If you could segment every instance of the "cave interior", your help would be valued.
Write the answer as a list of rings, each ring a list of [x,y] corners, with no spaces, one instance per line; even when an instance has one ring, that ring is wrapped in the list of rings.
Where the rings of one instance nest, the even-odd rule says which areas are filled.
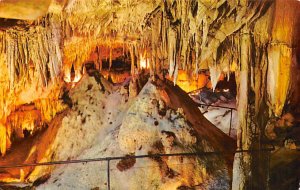
[[[300,187],[300,0],[0,0],[0,189],[125,189],[159,189],[202,190],[206,189],[261,190],[269,189],[296,190]]]

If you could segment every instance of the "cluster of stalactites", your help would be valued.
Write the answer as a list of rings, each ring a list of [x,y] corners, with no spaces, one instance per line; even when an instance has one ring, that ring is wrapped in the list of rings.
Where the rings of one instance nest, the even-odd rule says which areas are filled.
[[[10,110],[13,110],[15,105],[26,103],[31,103],[29,102],[24,102],[23,99],[29,99],[33,100],[38,97],[27,97],[35,95],[32,93],[28,93],[29,95],[21,100],[19,95],[23,93],[26,94],[26,90],[33,91],[36,89],[38,95],[38,91],[43,91],[44,88],[50,85],[54,85],[60,73],[62,64],[61,45],[61,29],[59,23],[61,22],[57,22],[58,17],[50,17],[50,16],[43,19],[43,21],[39,24],[25,28],[13,27],[7,30],[0,31],[0,62],[1,70],[0,74],[1,80],[0,85],[1,89],[0,108],[1,106],[0,119],[7,117],[10,113]]]
[[[17,26],[0,32],[0,64],[1,68],[0,75],[1,79],[0,86],[0,139],[1,153],[4,154],[6,150],[10,145],[11,135],[13,131],[31,130],[39,126],[40,121],[50,121],[53,116],[58,112],[62,110],[62,105],[58,98],[59,88],[60,84],[58,83],[62,65],[62,56],[61,52],[62,36],[61,37],[62,30],[60,24],[59,17],[49,15],[41,21],[25,28],[21,28]],[[16,107],[34,102],[41,112],[39,123],[32,117],[22,117],[22,114],[14,114]],[[51,105],[53,97],[59,103]],[[46,100],[39,100],[41,98]],[[13,117],[9,116],[16,115]],[[43,102],[48,101],[48,103]]]
[[[206,1],[200,0],[188,1],[182,0],[176,1],[172,0],[164,1],[150,1],[146,0],[138,3],[134,0],[130,1],[101,1],[97,0],[89,1],[83,1],[75,0],[67,3],[64,9],[64,19],[63,22],[65,39],[71,39],[75,36],[84,36],[90,38],[85,44],[81,44],[82,47],[76,50],[85,49],[76,55],[73,50],[69,53],[74,55],[67,59],[76,64],[81,64],[86,59],[93,47],[89,42],[96,39],[102,43],[106,43],[107,39],[110,41],[123,41],[129,47],[128,50],[138,59],[131,62],[139,63],[142,56],[147,60],[152,73],[160,72],[162,68],[169,67],[169,73],[176,83],[179,68],[192,71],[191,73],[197,74],[200,69],[209,69],[216,74],[212,81],[217,81],[221,72],[235,71],[238,57],[233,54],[235,33],[240,30],[243,25],[249,25],[259,17],[265,5],[265,1]],[[68,56],[68,50],[63,52]],[[145,49],[148,55],[145,57]]]
[[[67,2],[64,6],[63,10],[64,16],[64,22],[66,34],[66,38],[73,36],[83,36],[88,37],[92,36],[104,39],[108,36],[113,36],[117,35],[122,38],[139,38],[139,33],[141,33],[143,29],[141,24],[148,13],[161,3],[161,0],[121,0],[117,1],[105,0],[73,0]]]
[[[145,31],[150,30],[151,32],[144,32],[142,43],[147,42],[151,45],[151,68],[156,72],[158,60],[162,66],[166,61],[169,66],[169,73],[174,79],[176,83],[178,69],[190,70],[197,74],[200,69],[209,69],[215,74],[213,80],[217,81],[221,72],[235,71],[238,57],[236,52],[234,55],[236,33],[246,24],[250,24],[260,16],[262,9],[265,5],[264,1],[250,1],[243,4],[243,6],[238,5],[243,2],[235,1],[218,1],[204,2],[200,0],[196,1],[190,1],[180,0],[178,1],[165,1],[146,18],[145,25]]]
[[[283,110],[288,94],[290,80],[291,50],[281,45],[273,45],[270,41],[272,22],[272,2],[268,1],[218,1],[204,2],[200,0],[196,1],[187,1],[183,0],[175,1],[165,1],[156,9],[146,17],[141,43],[146,44],[150,44],[148,48],[149,52],[148,55],[151,59],[150,64],[150,69],[154,72],[160,72],[161,68],[167,65],[169,69],[169,74],[174,80],[176,84],[178,69],[193,71],[188,73],[198,73],[199,69],[209,69],[213,89],[215,87],[222,72],[228,74],[232,71],[241,72],[241,60],[247,53],[249,58],[248,62],[250,64],[248,72],[250,77],[249,81],[250,87],[257,95],[255,102],[255,108],[257,113],[264,96],[266,95],[270,109],[276,116],[280,116]],[[251,40],[248,42],[250,47],[249,52],[240,52],[242,41],[244,35],[249,35]],[[251,29],[245,33],[244,27]],[[255,51],[252,47],[256,47],[260,51]],[[263,13],[264,9],[269,11]]]
[[[61,40],[61,30],[55,21],[44,24],[47,26],[37,26],[29,27],[29,30],[24,29],[12,28],[0,33],[1,44],[0,49],[1,53],[6,55],[5,61],[7,66],[10,85],[10,89],[13,90],[20,82],[24,84],[32,80],[32,76],[41,81],[42,86],[46,86],[49,81],[53,81],[59,74],[62,63],[61,46],[60,48]]]
[[[131,66],[131,73],[134,74],[138,71],[149,67],[151,61],[149,44],[140,43],[130,40],[121,40],[117,38],[113,37],[108,37],[105,39],[92,36],[89,37],[88,40],[84,37],[77,37],[73,36],[71,39],[64,43],[64,50],[63,48],[64,60],[63,64],[64,80],[67,82],[74,82],[75,79],[71,79],[71,69],[73,68],[75,73],[75,77],[81,77],[84,71],[84,64],[90,61],[93,61],[96,67],[96,69],[101,70],[102,68],[102,60],[107,60],[109,64],[109,71],[112,67],[112,63],[114,59],[123,57],[125,60],[125,57],[129,57],[130,62]]]
[[[64,52],[69,65],[81,65],[90,56],[90,52],[94,50],[96,43],[90,43],[97,38],[97,43],[106,44],[111,47],[110,42],[119,41],[123,40],[128,52],[130,52],[132,65],[137,65],[146,62],[152,73],[152,74],[161,72],[162,68],[169,68],[169,74],[174,80],[176,84],[178,69],[193,71],[188,73],[197,74],[200,69],[209,69],[211,74],[211,80],[214,88],[222,72],[228,74],[232,71],[238,71],[240,68],[240,30],[245,25],[251,25],[257,21],[261,16],[262,11],[267,5],[268,1],[204,1],[200,0],[188,1],[183,0],[175,1],[172,0],[153,3],[151,7],[147,1],[145,11],[138,11],[135,16],[130,16],[130,9],[137,6],[134,1],[125,4],[122,0],[117,6],[114,2],[93,0],[86,4],[82,2],[74,0],[65,7],[67,17],[64,21],[65,36],[70,39],[74,36],[79,35],[87,36],[92,39],[80,44],[80,48],[65,48]],[[140,38],[134,38],[130,41],[130,35],[137,36],[138,34]],[[94,20],[97,19],[101,24],[95,25]],[[129,20],[135,17],[139,22]],[[89,14],[98,11],[97,15]],[[108,6],[114,11],[108,11]],[[142,15],[138,12],[144,12]],[[129,18],[124,20],[123,17]],[[133,66],[131,71],[134,72]]]
[[[8,96],[7,101],[11,103],[6,107],[3,108],[4,110],[3,116],[0,120],[0,154],[4,155],[6,151],[10,146],[12,141],[12,134],[15,134],[14,139],[17,135],[17,138],[24,138],[24,131],[28,131],[31,135],[43,127],[45,123],[49,123],[54,117],[58,113],[64,110],[67,107],[61,101],[58,96],[59,91],[54,91],[48,96],[44,98],[36,97],[31,98],[38,98],[28,105],[26,104],[20,106],[14,105],[19,103],[14,100],[15,97],[10,95],[4,94]],[[6,104],[0,106],[6,106],[8,102],[3,102]]]

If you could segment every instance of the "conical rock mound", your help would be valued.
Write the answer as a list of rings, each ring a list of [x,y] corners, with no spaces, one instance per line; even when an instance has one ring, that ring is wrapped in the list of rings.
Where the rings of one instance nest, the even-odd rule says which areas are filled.
[[[128,93],[124,93],[124,88],[108,92],[103,83],[96,82],[92,77],[86,77],[71,91],[70,96],[74,105],[70,114],[63,119],[63,123],[56,136],[52,148],[48,151],[52,158],[67,159],[82,159],[106,157],[157,154],[182,153],[201,151],[210,151],[214,150],[210,143],[202,139],[197,138],[193,129],[185,118],[181,110],[173,110],[167,107],[160,94],[157,86],[148,81],[138,96],[128,101]],[[204,189],[229,189],[230,180],[226,164],[222,157],[213,155],[194,157],[181,156],[171,157],[131,158],[110,161],[110,181],[111,189],[180,189],[189,188]],[[73,164],[56,167],[47,182],[39,186],[38,189],[107,189],[107,162],[92,162],[84,164]],[[56,144],[64,139],[63,143]]]

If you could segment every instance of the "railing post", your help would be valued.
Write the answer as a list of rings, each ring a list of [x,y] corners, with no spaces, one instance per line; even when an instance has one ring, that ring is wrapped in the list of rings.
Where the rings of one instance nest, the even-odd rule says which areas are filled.
[[[267,190],[271,189],[270,188],[270,179],[271,177],[270,174],[271,176],[270,169],[271,155],[271,151],[269,150],[268,152],[267,163],[268,161],[267,166],[267,171],[268,169],[267,173],[268,171],[267,176]]]
[[[230,110],[231,114],[230,115],[230,126],[228,135],[230,136],[231,135],[232,123],[232,107]]]
[[[107,164],[107,189],[110,190],[110,160],[108,157]]]

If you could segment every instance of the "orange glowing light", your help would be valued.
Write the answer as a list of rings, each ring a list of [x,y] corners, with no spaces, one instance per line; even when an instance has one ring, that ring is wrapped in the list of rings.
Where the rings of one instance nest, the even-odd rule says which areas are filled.
[[[176,84],[185,91],[188,92],[190,92],[206,86],[206,87],[211,88],[211,83],[209,79],[209,75],[203,74],[205,73],[198,74],[198,76],[194,75],[190,75],[187,71],[182,70],[178,70],[178,75],[177,79]],[[173,77],[166,77],[170,80],[173,81]]]
[[[64,79],[65,82],[68,83],[75,83],[79,82],[82,77],[82,74],[80,72],[76,72],[75,76],[73,80],[71,78],[71,73],[69,72],[65,72]]]
[[[144,57],[146,56],[140,56],[140,67],[143,69],[147,69],[148,68],[148,64],[146,63],[149,63],[149,60]]]
[[[70,74],[69,76],[65,76],[64,79],[65,82],[70,83],[71,81],[71,79]]]
[[[82,77],[82,74],[78,73],[77,72],[77,76],[76,74],[75,77],[73,81],[75,83],[79,82]]]
[[[101,73],[104,78],[108,80],[111,79],[114,84],[115,82],[115,84],[124,82],[129,76],[130,78],[130,73],[129,71],[119,72],[110,71],[106,70],[102,70]]]
[[[145,49],[144,53],[140,54],[140,61],[139,59],[140,63],[140,67],[141,69],[145,69],[149,68],[149,63],[150,61],[148,57],[147,59],[147,52]]]

